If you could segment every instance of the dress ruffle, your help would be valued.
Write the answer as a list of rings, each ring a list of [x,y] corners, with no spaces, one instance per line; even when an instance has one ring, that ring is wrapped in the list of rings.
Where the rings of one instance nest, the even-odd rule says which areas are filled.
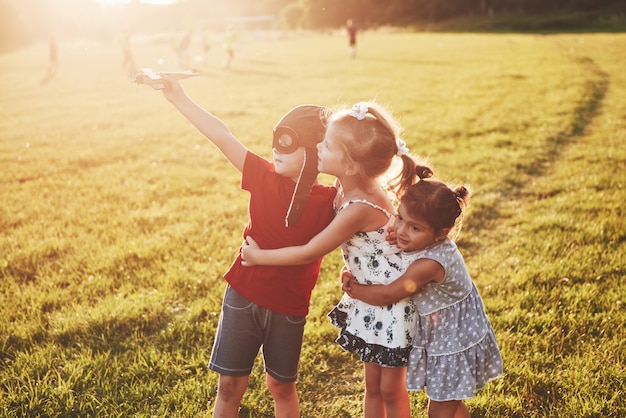
[[[427,351],[420,347],[413,347],[410,356],[407,374],[407,389],[413,391],[426,389],[429,398],[436,401],[461,400],[471,398],[490,381],[502,374],[502,360],[493,331],[490,329],[481,341],[461,352],[447,355],[429,355]]]
[[[347,311],[343,310],[338,306],[334,307],[328,314],[330,320],[332,325],[343,330],[346,326],[347,320]]]
[[[377,344],[367,342],[363,339],[354,335],[345,329],[347,318],[347,313],[335,307],[328,315],[332,324],[341,329],[336,341],[344,350],[358,355],[361,361],[376,364],[382,367],[406,367],[412,347],[411,346],[399,347],[389,347]]]

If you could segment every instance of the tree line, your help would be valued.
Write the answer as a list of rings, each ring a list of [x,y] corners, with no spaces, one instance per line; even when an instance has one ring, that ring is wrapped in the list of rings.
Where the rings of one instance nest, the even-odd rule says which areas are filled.
[[[450,19],[480,17],[495,17],[505,15],[521,16],[580,12],[591,13],[595,12],[606,15],[626,13],[626,1],[622,0],[387,0],[383,1],[377,0],[230,0],[236,3],[244,4],[244,8],[262,13],[284,16],[283,24],[295,27],[322,28],[336,27],[345,23],[346,19],[351,18],[365,25],[377,26],[382,25],[418,25],[422,23],[435,23]],[[202,3],[202,0],[192,0],[187,3]]]
[[[105,38],[125,25],[138,32],[171,31],[174,27],[188,24],[189,17],[216,21],[233,16],[274,16],[277,28],[327,29],[341,27],[349,17],[363,28],[387,25],[419,27],[424,24],[435,24],[453,19],[496,18],[503,16],[519,17],[569,13],[583,13],[587,16],[619,16],[623,19],[626,9],[626,0],[384,0],[240,0],[218,1],[196,0],[178,0],[172,5],[149,5],[136,0],[122,6],[106,6],[90,0],[0,0],[0,52],[19,48],[38,40],[47,38],[52,33],[69,37]]]

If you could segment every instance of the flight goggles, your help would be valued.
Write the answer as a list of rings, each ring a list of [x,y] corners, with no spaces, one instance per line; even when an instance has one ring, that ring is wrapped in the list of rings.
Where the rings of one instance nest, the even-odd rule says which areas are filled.
[[[281,126],[274,130],[273,139],[273,148],[277,150],[280,153],[285,154],[289,154],[295,152],[299,146],[299,136],[296,131],[291,128],[285,126]]]

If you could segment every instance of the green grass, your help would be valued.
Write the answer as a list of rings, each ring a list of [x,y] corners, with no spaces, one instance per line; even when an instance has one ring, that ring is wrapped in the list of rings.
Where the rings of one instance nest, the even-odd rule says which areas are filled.
[[[428,158],[442,180],[471,184],[474,198],[458,243],[483,297],[505,360],[505,374],[467,403],[474,417],[618,417],[626,415],[625,271],[626,81],[623,34],[521,35],[380,33],[362,33],[357,60],[348,60],[344,37],[304,33],[259,41],[246,37],[230,72],[220,68],[224,56],[216,47],[202,76],[182,82],[192,97],[222,118],[250,148],[269,158],[271,126],[293,105],[309,102],[332,106],[375,98],[392,109],[406,130],[404,136],[412,152]],[[61,44],[59,74],[44,87],[40,83],[48,65],[45,45],[0,57],[0,290],[0,414],[8,417],[151,416],[191,417],[210,415],[218,376],[207,368],[224,286],[222,276],[236,253],[246,219],[247,194],[239,190],[239,174],[157,91],[129,83],[121,67],[121,53],[113,45]],[[361,415],[363,384],[360,362],[334,344],[335,331],[325,316],[341,296],[337,275],[341,260],[337,250],[325,258],[307,322],[298,386],[303,417],[353,417]],[[241,417],[270,417],[274,411],[259,360],[243,401]],[[137,60],[140,66],[177,70],[173,54],[165,44],[136,45]],[[412,392],[414,417],[425,417],[426,395]]]

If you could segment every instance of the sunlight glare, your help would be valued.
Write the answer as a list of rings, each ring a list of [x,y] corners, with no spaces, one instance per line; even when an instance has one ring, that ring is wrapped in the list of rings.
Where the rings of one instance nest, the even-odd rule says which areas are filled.
[[[103,4],[127,4],[131,3],[132,0],[94,0],[98,3]],[[176,2],[176,0],[139,0],[140,3],[159,4],[172,4]]]

